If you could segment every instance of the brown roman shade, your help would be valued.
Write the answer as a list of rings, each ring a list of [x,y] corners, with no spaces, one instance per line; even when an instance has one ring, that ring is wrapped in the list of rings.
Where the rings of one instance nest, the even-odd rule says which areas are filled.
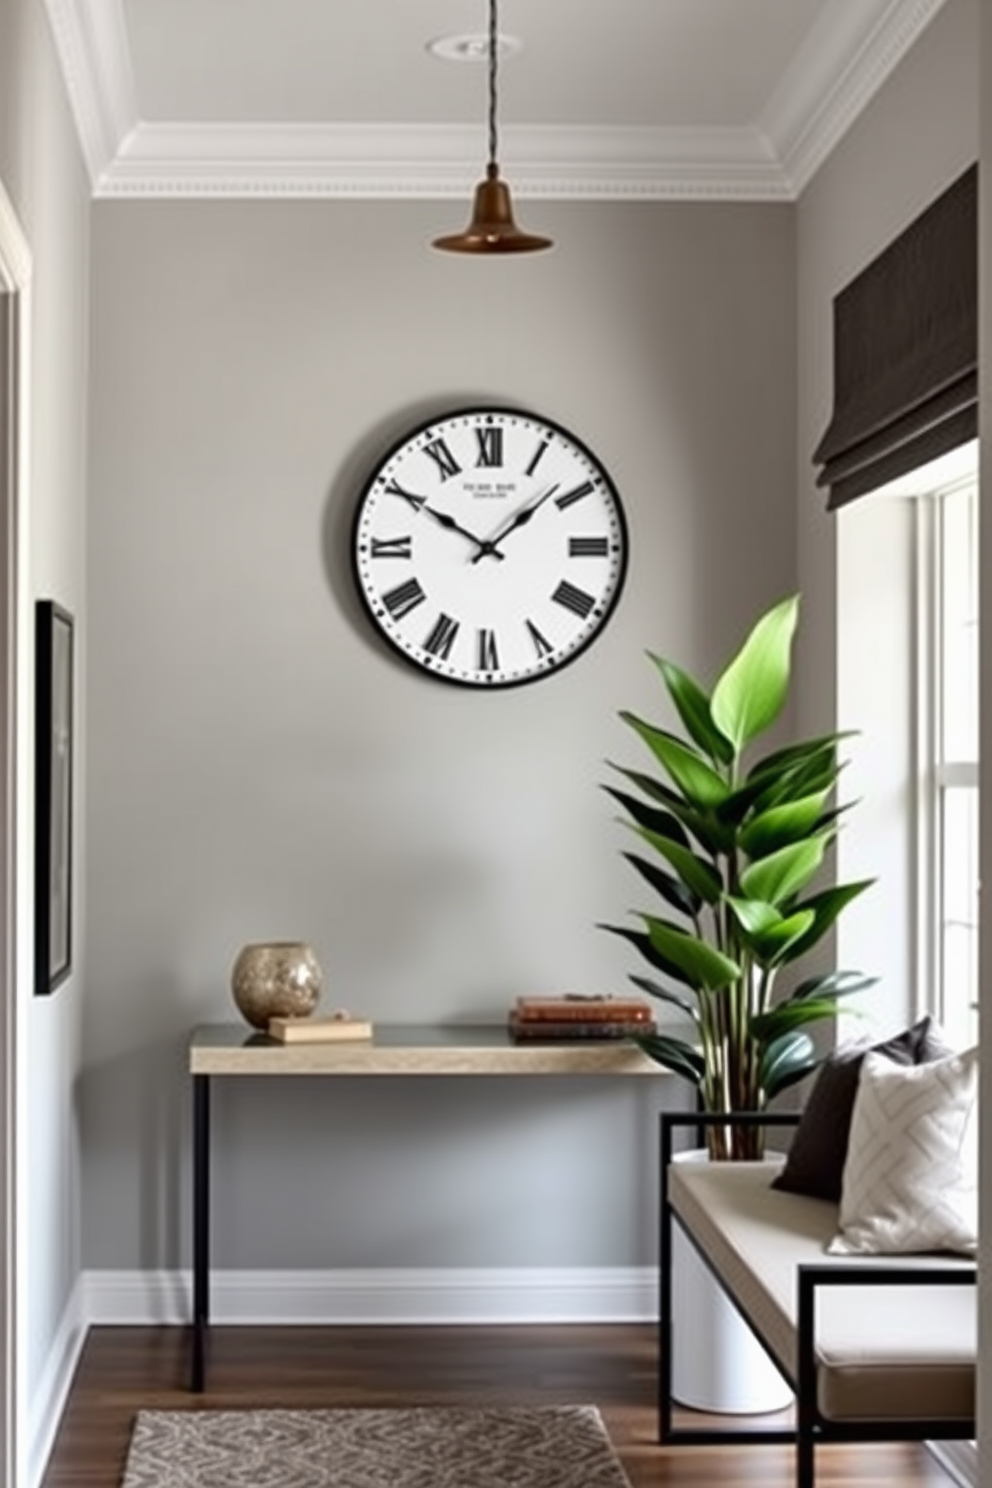
[[[828,509],[835,509],[978,435],[978,259],[977,166],[971,166],[834,299],[834,414],[812,458],[821,467],[816,484],[829,487]]]

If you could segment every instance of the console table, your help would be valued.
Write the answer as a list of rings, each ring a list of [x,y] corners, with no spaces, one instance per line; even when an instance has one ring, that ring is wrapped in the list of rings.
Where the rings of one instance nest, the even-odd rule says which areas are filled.
[[[384,1025],[375,1028],[372,1040],[333,1043],[283,1044],[240,1025],[207,1025],[193,1030],[189,1047],[189,1070],[192,1078],[193,1114],[192,1193],[193,1245],[193,1316],[191,1390],[204,1390],[209,1310],[210,1130],[210,1087],[213,1077],[273,1076],[398,1077],[465,1075],[477,1076],[586,1075],[626,1076],[659,1075],[664,1071],[632,1042],[620,1040],[514,1043],[503,1026]]]

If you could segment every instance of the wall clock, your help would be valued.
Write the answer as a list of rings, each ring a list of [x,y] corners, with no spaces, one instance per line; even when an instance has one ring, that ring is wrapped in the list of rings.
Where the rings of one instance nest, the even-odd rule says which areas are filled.
[[[514,686],[547,677],[574,659],[601,633],[620,596],[627,565],[627,529],[618,493],[601,463],[579,439],[548,418],[512,409],[482,408],[446,413],[407,432],[377,465],[362,491],[353,526],[352,557],[358,590],[378,631],[407,661],[442,681],[486,689]]]

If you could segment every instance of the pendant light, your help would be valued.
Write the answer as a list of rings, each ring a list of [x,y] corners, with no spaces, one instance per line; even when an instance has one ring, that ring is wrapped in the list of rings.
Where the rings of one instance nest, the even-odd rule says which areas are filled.
[[[509,186],[500,178],[497,157],[497,77],[498,37],[496,0],[489,0],[488,70],[489,86],[488,140],[489,154],[485,179],[476,186],[471,222],[463,232],[434,239],[433,246],[442,250],[462,253],[489,254],[538,251],[552,246],[551,239],[522,231],[514,222]]]

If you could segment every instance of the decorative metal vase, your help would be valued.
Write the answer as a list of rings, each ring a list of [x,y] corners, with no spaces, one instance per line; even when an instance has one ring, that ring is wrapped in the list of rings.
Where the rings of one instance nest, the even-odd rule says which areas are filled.
[[[232,968],[231,986],[235,1003],[246,1020],[257,1028],[265,1030],[271,1017],[303,1017],[312,1013],[319,1000],[322,988],[322,970],[314,952],[307,943],[297,942],[250,943],[241,949]]]

